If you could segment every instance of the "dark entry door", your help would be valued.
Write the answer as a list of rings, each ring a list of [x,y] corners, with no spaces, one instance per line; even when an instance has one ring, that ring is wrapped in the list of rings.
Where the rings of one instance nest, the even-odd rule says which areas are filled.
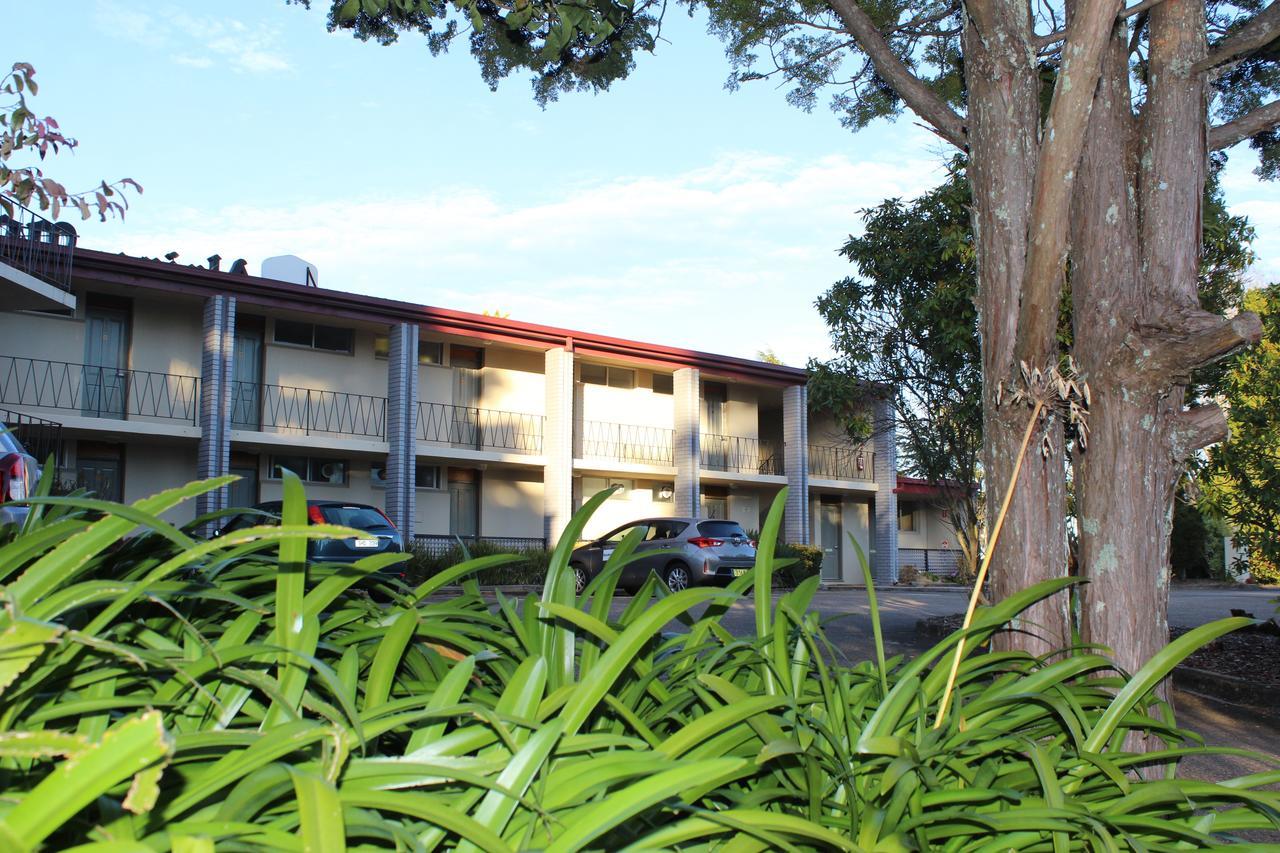
[[[842,504],[823,502],[820,506],[820,527],[823,556],[821,567],[821,578],[828,580],[839,580],[841,575],[842,537]]]
[[[85,364],[83,370],[83,391],[81,401],[82,414],[90,416],[124,419],[128,389],[127,355],[128,335],[128,316],[125,311],[90,306],[86,314],[85,341]]]

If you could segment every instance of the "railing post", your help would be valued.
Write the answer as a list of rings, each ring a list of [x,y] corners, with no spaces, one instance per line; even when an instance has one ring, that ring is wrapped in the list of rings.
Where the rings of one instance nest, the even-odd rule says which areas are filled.
[[[478,407],[474,409],[474,419],[473,426],[475,433],[475,450],[483,450],[483,431],[481,427],[481,423],[480,416],[481,411]]]
[[[310,433],[311,421],[311,389],[306,389],[306,398],[304,406],[304,433],[309,436]]]

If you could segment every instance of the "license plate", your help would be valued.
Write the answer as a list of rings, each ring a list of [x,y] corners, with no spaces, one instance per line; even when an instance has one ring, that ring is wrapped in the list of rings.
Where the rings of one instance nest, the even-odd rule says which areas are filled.
[[[379,544],[379,540],[375,539],[357,539],[353,541],[356,548],[376,548]]]
[[[745,575],[750,570],[746,568],[738,568],[733,570],[733,577],[739,577]]]

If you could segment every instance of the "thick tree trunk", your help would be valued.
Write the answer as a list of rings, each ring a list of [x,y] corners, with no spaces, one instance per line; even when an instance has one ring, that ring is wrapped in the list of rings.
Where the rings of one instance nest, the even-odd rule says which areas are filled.
[[[980,0],[969,4],[964,38],[969,105],[968,137],[971,155],[970,175],[974,197],[973,229],[977,246],[980,324],[984,385],[984,464],[988,507],[994,514],[1014,473],[1014,464],[1030,410],[1007,401],[997,406],[997,385],[1016,374],[1015,352],[1019,352],[1018,324],[1029,246],[1029,228],[1039,143],[1039,82],[1030,45],[1032,32],[1028,6],[1015,0]],[[993,552],[990,577],[993,597],[1000,599],[1042,580],[1063,575],[1067,561],[1062,445],[1060,434],[1053,436],[1053,451],[1045,458],[1039,451],[1039,430],[1028,453],[1001,537]],[[1025,632],[1000,640],[1042,655],[1062,648],[1070,639],[1067,598],[1062,594],[1029,610],[1017,627]],[[1052,357],[1054,343],[1051,329],[1047,340],[1036,341],[1030,356],[1039,360]]]
[[[1189,453],[1220,435],[1221,417],[1214,409],[1183,410],[1184,387],[1189,371],[1246,342],[1256,321],[1248,314],[1231,323],[1199,310],[1197,294],[1202,199],[1205,176],[1205,99],[1203,79],[1191,70],[1205,52],[1203,0],[1167,0],[1152,10],[1148,97],[1140,127],[1133,119],[1130,104],[1127,32],[1118,26],[1109,43],[1074,198],[1072,276],[1075,354],[1092,394],[1088,448],[1077,456],[1076,478],[1081,573],[1089,582],[1081,594],[1084,639],[1109,647],[1118,666],[1133,673],[1168,641],[1167,609],[1172,501]]]

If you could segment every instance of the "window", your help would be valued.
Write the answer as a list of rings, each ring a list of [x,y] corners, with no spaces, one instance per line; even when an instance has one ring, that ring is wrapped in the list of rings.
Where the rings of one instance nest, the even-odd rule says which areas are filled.
[[[443,479],[440,466],[419,464],[415,468],[415,488],[420,489],[426,489],[437,490],[442,488]],[[373,485],[377,487],[385,487],[387,483],[386,478],[386,465],[376,463],[371,466],[371,480]]]
[[[631,369],[593,364],[582,364],[580,368],[580,381],[586,384],[605,385],[616,388],[631,389],[635,387],[635,371]]]
[[[454,344],[450,348],[450,365],[457,368],[478,369],[484,367],[484,350],[480,348]]]
[[[278,479],[282,477],[281,469],[287,469],[298,475],[304,482],[334,485],[347,485],[349,466],[348,460],[290,455],[271,456],[270,467],[270,479]]]
[[[443,343],[434,341],[426,341],[420,339],[418,343],[418,364],[443,364]],[[385,359],[389,357],[389,337],[385,335],[377,335],[374,339],[374,354],[376,358]]]
[[[274,343],[302,346],[325,351],[349,354],[353,352],[354,330],[350,328],[337,327],[289,320],[277,319],[274,323]]]
[[[899,505],[899,512],[898,529],[902,532],[913,532],[917,530],[916,519],[916,511],[913,505]]]
[[[660,374],[654,373],[652,376],[652,389],[655,394],[673,395],[673,376],[666,374]]]
[[[687,522],[663,520],[651,522],[649,531],[645,538],[645,541],[665,540],[673,538],[681,534],[688,525]]]

